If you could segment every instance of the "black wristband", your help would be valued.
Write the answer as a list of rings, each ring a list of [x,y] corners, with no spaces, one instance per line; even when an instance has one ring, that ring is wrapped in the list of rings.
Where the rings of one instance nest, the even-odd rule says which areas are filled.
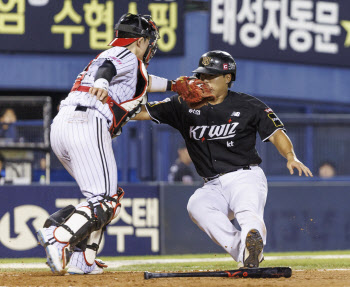
[[[173,83],[173,81],[169,80],[168,79],[167,86],[166,90],[168,91],[171,91],[171,87]]]

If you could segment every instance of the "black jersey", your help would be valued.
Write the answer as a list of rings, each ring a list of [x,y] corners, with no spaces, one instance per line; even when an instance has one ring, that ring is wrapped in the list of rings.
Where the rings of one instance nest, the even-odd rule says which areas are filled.
[[[153,102],[147,103],[146,108],[152,120],[158,123],[164,123],[169,125],[180,131],[186,143],[187,149],[199,175],[203,177],[212,177],[222,173],[233,171],[250,164],[260,164],[262,161],[258,154],[255,147],[256,143],[256,135],[257,131],[263,141],[268,141],[269,137],[278,129],[285,130],[283,124],[273,111],[261,101],[254,97],[246,94],[230,91],[222,103],[215,105],[208,104],[199,109],[190,109],[184,101],[177,95],[166,99],[160,102]]]

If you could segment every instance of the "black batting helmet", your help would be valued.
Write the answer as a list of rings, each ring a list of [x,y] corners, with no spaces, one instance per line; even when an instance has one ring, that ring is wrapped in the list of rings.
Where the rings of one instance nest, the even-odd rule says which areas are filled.
[[[232,81],[235,81],[236,77],[236,64],[232,56],[228,52],[217,50],[213,50],[215,51],[210,51],[202,55],[199,61],[199,64],[197,69],[192,72],[196,74],[197,78],[199,74],[232,74]]]
[[[151,39],[150,40],[148,48],[145,53],[143,58],[143,62],[147,65],[157,51],[157,40],[160,38],[158,28],[155,23],[149,15],[144,15],[127,13],[122,16],[119,20],[115,26],[115,39],[108,45],[113,46],[120,46],[124,47],[134,42],[138,39],[142,37]]]

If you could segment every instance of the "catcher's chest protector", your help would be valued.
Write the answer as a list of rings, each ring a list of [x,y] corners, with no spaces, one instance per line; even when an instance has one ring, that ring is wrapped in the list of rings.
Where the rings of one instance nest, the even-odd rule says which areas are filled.
[[[148,85],[148,74],[145,66],[142,61],[141,62],[138,58],[138,64],[137,81],[135,94],[133,98],[141,97],[146,94],[147,89]]]

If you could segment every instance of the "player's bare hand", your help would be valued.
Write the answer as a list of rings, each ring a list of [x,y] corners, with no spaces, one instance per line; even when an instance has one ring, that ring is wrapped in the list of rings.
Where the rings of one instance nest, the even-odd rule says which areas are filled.
[[[306,167],[303,163],[298,160],[294,158],[289,160],[288,160],[287,164],[287,168],[289,169],[291,175],[295,174],[294,173],[294,168],[298,170],[299,174],[299,176],[302,176],[303,172],[304,173],[306,177],[313,177],[313,175],[311,171],[310,171],[308,167]]]
[[[100,100],[103,104],[106,103],[108,95],[108,92],[105,90],[101,88],[90,87],[89,92],[92,96],[96,96],[97,100]]]

